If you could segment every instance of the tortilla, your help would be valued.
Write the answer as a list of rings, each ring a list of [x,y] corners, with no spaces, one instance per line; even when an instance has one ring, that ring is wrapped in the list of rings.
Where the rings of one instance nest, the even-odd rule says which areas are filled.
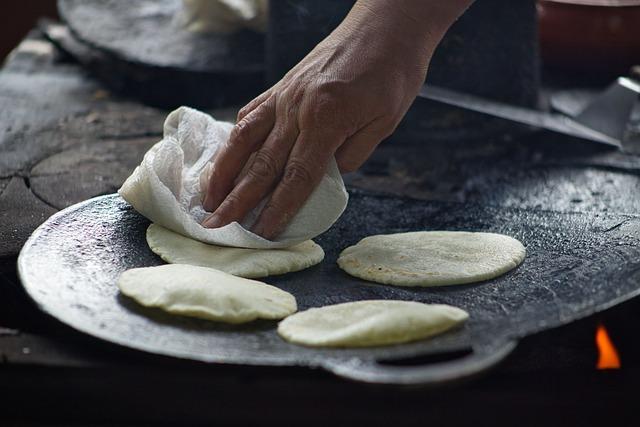
[[[324,259],[324,250],[311,239],[288,248],[280,249],[258,249],[234,248],[207,244],[181,235],[156,224],[151,224],[147,230],[146,236],[149,247],[165,261],[174,264],[186,264],[212,268],[237,276],[248,278],[259,278],[302,270],[319,263]]]
[[[517,240],[501,234],[457,231],[421,231],[366,237],[356,244],[343,250],[337,262],[340,267],[349,274],[362,279],[384,284],[403,286],[437,286],[463,284],[483,281],[497,277],[513,269],[523,261],[526,253],[524,246]]]
[[[273,286],[261,282],[238,277],[213,269],[195,266],[176,264],[159,266],[130,269],[121,274],[118,280],[118,285],[122,293],[132,298],[142,305],[149,307],[157,307],[169,313],[229,323],[243,323],[258,319],[281,319],[293,313],[298,309],[294,296]]]
[[[345,303],[310,309],[293,315],[280,322],[278,328],[279,335],[288,341],[297,344],[316,347],[360,347],[389,345],[424,339],[441,333],[465,321],[469,317],[466,311],[448,305],[430,304],[408,301],[378,300],[361,301]]]

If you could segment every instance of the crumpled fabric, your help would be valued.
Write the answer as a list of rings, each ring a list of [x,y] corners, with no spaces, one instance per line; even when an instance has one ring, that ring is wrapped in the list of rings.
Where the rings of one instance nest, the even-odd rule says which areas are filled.
[[[267,31],[269,0],[182,0],[182,7],[177,16],[179,20],[188,30],[196,32],[225,34],[239,31],[246,28],[263,33]]]
[[[224,246],[263,249],[288,247],[312,238],[324,232],[340,217],[348,202],[348,195],[334,158],[320,183],[297,214],[293,218],[286,229],[273,242],[248,231],[258,217],[266,201],[264,200],[239,223],[235,222],[216,229],[205,228],[200,223],[210,214],[203,209],[202,202],[206,179],[201,179],[219,149],[227,140],[233,127],[231,123],[217,121],[208,114],[186,107],[181,107],[168,115],[164,124],[164,137],[146,153],[141,163],[117,192],[140,213],[155,223],[188,237],[207,243]]]

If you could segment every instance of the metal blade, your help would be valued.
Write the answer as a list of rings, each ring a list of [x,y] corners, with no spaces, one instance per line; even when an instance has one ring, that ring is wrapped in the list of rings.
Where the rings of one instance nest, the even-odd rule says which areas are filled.
[[[620,77],[601,94],[586,106],[584,110],[575,117],[575,121],[587,127],[622,141],[623,140],[631,112],[640,92],[640,85],[631,79],[623,77]]]
[[[504,119],[509,121],[555,132],[586,140],[621,148],[621,140],[588,127],[566,116],[539,111],[488,100],[478,97],[431,85],[424,85],[419,92],[418,96],[423,98],[480,113]]]

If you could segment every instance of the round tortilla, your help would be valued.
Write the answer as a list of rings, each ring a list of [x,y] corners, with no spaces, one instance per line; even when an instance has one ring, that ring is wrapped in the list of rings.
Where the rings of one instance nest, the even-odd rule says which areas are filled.
[[[355,245],[343,250],[337,262],[342,269],[353,276],[378,283],[401,286],[436,286],[464,284],[492,279],[505,273],[519,265],[527,254],[524,246],[517,240],[505,235],[490,233],[453,231],[421,231],[366,237]]]
[[[147,230],[146,236],[149,247],[165,261],[174,264],[186,264],[212,268],[237,276],[248,278],[259,278],[302,270],[321,262],[324,258],[324,250],[314,242],[309,240],[285,249],[257,249],[235,248],[211,245],[194,240],[152,223]]]
[[[443,332],[465,321],[468,317],[468,313],[458,308],[446,305],[420,303],[409,301],[377,300],[367,300],[313,308],[290,316],[279,323],[278,332],[285,340],[297,344],[316,347],[360,347],[390,345],[423,339]]]
[[[261,282],[238,277],[213,269],[188,265],[170,264],[159,266],[130,269],[121,274],[118,280],[118,286],[122,293],[132,298],[142,305],[149,307],[157,307],[169,313],[234,324],[247,322],[257,319],[281,319],[293,313],[298,309],[294,296],[278,288]]]

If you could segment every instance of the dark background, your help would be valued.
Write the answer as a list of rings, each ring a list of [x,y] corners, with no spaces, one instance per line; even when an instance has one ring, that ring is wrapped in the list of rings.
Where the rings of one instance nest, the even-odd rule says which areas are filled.
[[[2,7],[3,11],[0,15],[0,63],[4,60],[9,53],[24,37],[35,25],[35,24],[40,17],[44,17],[57,18],[56,4],[56,0],[26,0],[16,1],[10,0],[2,3]]]

